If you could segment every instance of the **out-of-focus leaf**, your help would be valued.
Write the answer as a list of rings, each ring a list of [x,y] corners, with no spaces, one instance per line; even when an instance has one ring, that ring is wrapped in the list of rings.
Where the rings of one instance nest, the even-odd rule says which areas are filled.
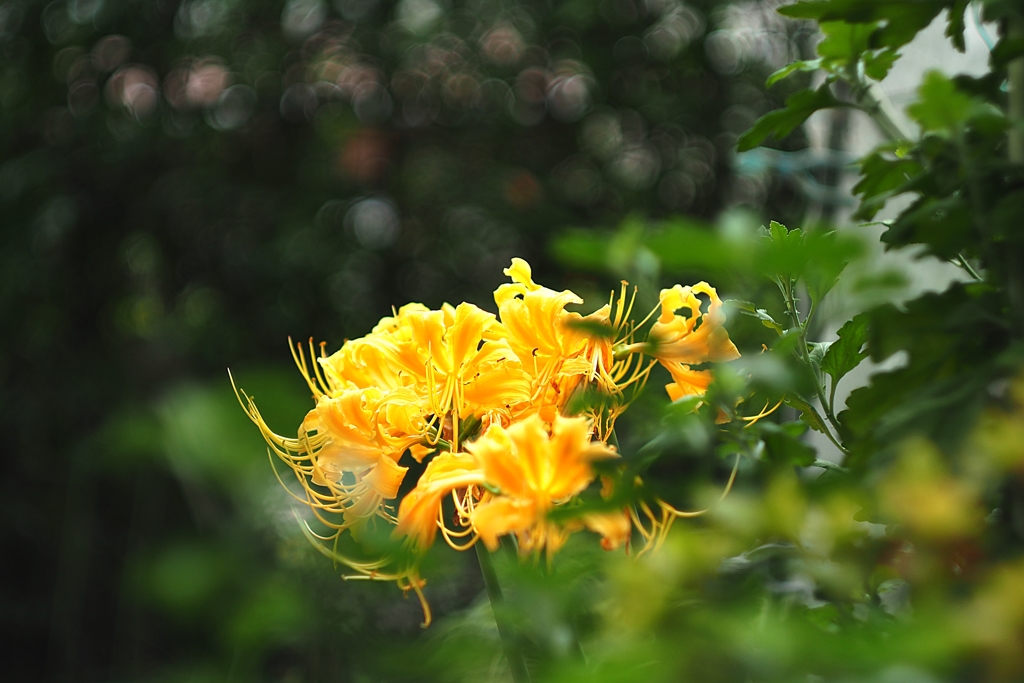
[[[205,607],[231,579],[231,560],[225,553],[214,547],[193,542],[176,544],[165,548],[139,574],[139,589],[146,595],[167,609],[183,617],[194,617],[204,612]]]
[[[695,269],[722,272],[745,267],[749,264],[751,244],[724,239],[709,227],[689,220],[677,219],[663,225],[645,240],[645,244],[659,259],[664,270],[668,272],[679,271],[691,271]]]
[[[969,96],[957,90],[953,81],[938,71],[928,72],[918,89],[918,100],[907,108],[908,114],[913,118],[926,130],[956,130],[966,121],[971,109],[971,101]]]
[[[563,233],[552,240],[550,250],[555,259],[568,266],[593,271],[601,271],[607,268],[607,256],[609,235],[592,231],[580,230],[573,230]]]
[[[566,403],[564,410],[566,415],[578,415],[586,412],[603,410],[613,402],[613,398],[604,393],[587,385],[581,384],[573,392]]]
[[[974,102],[970,96],[958,90],[954,82],[938,71],[932,71],[926,74],[918,90],[918,100],[907,108],[908,114],[918,122],[924,131],[942,131],[948,133],[954,133],[962,128],[965,123],[980,105]]]
[[[907,353],[907,364],[896,370],[874,375],[869,385],[855,390],[846,401],[847,408],[837,416],[851,436],[857,463],[869,459],[884,446],[912,433],[925,434],[941,442],[958,443],[964,436],[985,395],[985,386],[1002,371],[998,365],[999,352],[1005,347],[1008,332],[996,312],[1002,309],[1002,297],[983,284],[956,284],[941,293],[930,293],[910,302],[903,310],[889,304],[870,312],[868,348],[873,360],[880,361],[900,351]]]
[[[851,260],[864,253],[864,244],[858,239],[831,231],[804,233],[801,229],[790,230],[773,221],[766,237],[761,242],[761,249],[755,262],[759,270],[769,278],[784,280],[804,280],[813,301],[820,301],[835,284],[840,274]]]
[[[779,13],[794,18],[816,19],[820,22],[842,21],[859,24],[881,22],[869,40],[872,47],[899,47],[911,41],[918,32],[927,27],[932,21],[947,5],[946,0],[921,0],[913,2],[902,0],[813,0],[780,7]]]
[[[849,470],[831,461],[819,459],[815,459],[811,466],[822,468],[829,471],[840,473],[848,473]]]
[[[891,244],[926,244],[935,255],[948,260],[956,257],[958,253],[974,244],[976,240],[973,215],[969,203],[962,196],[952,196],[939,199],[921,198],[899,216],[882,236],[882,241]]]
[[[803,422],[791,422],[780,425],[770,422],[760,423],[761,431],[761,436],[765,443],[767,456],[775,462],[795,465],[804,467],[812,465],[816,458],[816,452],[814,448],[800,441],[800,437],[806,432],[808,425]]]
[[[947,23],[945,34],[950,39],[957,50],[962,53],[965,52],[965,41],[964,37],[965,23],[965,13],[971,0],[954,0],[952,6],[948,8]]]
[[[267,580],[241,605],[226,625],[226,637],[236,647],[264,647],[269,644],[299,642],[308,628],[308,603],[292,583],[283,578]]]
[[[838,331],[838,339],[829,346],[821,362],[821,369],[831,377],[834,384],[839,382],[843,377],[857,366],[868,354],[863,348],[867,341],[869,316],[865,313],[861,313],[845,323]]]
[[[886,77],[893,66],[896,60],[900,57],[900,53],[894,48],[887,48],[863,55],[864,72],[867,76],[877,81],[881,81]]]
[[[887,198],[896,190],[907,183],[910,179],[921,171],[921,166],[916,160],[908,158],[891,158],[881,149],[870,154],[860,161],[861,177],[853,189],[853,193],[861,196],[861,204],[854,217],[863,220],[871,220],[884,205]]]
[[[794,352],[801,336],[795,329],[779,339],[783,344],[770,352],[755,354],[749,354],[731,364],[737,373],[745,377],[750,388],[777,397],[806,394],[814,391],[813,375],[803,362]]]
[[[1006,240],[1019,243],[1022,239],[1021,230],[1021,221],[1024,214],[1024,190],[1016,190],[999,198],[989,213],[987,222],[992,234],[997,235]]]
[[[725,305],[735,309],[746,315],[756,318],[761,321],[764,326],[773,330],[780,335],[784,334],[785,329],[778,323],[774,319],[765,309],[757,308],[752,302],[739,300],[726,300]]]
[[[784,108],[768,113],[756,121],[752,128],[742,135],[737,142],[737,151],[747,151],[761,144],[772,134],[777,139],[784,138],[816,111],[842,104],[834,97],[827,83],[814,90],[801,90],[787,98]]]
[[[804,72],[815,71],[821,68],[821,60],[805,60],[794,62],[776,71],[770,75],[766,81],[766,87],[770,87],[794,73],[799,72]]]
[[[816,48],[819,55],[826,60],[834,60],[843,63],[856,60],[860,55],[870,47],[870,39],[877,26],[873,24],[857,24],[838,21],[822,22],[819,26],[824,36]]]
[[[993,67],[997,69],[1004,69],[1009,62],[1021,56],[1024,56],[1024,37],[1004,36],[1003,35],[992,51],[990,57]]]

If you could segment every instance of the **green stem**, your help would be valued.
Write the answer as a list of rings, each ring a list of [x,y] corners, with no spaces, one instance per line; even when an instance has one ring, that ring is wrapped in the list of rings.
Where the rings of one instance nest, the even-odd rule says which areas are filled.
[[[898,114],[890,101],[877,83],[862,83],[854,89],[858,96],[859,104],[858,108],[870,115],[882,133],[893,141],[912,141],[915,137],[899,123]]]
[[[975,270],[961,253],[958,253],[957,260],[958,265],[968,272],[975,280],[982,281],[983,279]]]
[[[807,349],[805,321],[801,322],[793,294],[794,281],[790,281],[785,285],[778,283],[784,297],[788,312],[796,329],[800,330],[798,344],[799,351],[798,355],[815,375],[815,386],[817,397],[825,413],[825,417],[835,430],[839,433],[839,424],[832,408],[832,403],[826,396],[820,380],[820,376],[813,366]],[[834,445],[844,454],[848,452],[826,426],[825,434]]]
[[[835,395],[836,391],[837,381],[833,378],[830,384],[829,399],[829,407],[830,411],[834,411],[835,399]]]
[[[503,613],[504,599],[502,590],[494,567],[493,560],[490,553],[482,542],[477,542],[475,546],[479,564],[505,655],[509,665],[514,683],[530,683],[530,676],[512,628]]]

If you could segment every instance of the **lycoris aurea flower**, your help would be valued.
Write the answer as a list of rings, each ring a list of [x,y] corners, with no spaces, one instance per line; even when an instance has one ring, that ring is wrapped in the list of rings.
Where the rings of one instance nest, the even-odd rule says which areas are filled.
[[[466,550],[480,540],[493,550],[502,536],[513,536],[522,555],[554,554],[574,531],[585,528],[598,533],[606,550],[628,545],[635,526],[647,549],[659,544],[679,511],[662,503],[659,515],[646,504],[609,512],[585,512],[575,519],[556,521],[549,514],[597,482],[593,462],[617,460],[617,450],[608,444],[616,419],[644,385],[655,362],[666,366],[673,380],[666,388],[671,398],[704,393],[712,375],[690,367],[739,357],[724,327],[725,318],[717,292],[706,283],[663,290],[647,340],[637,343],[624,283],[619,295],[587,317],[565,309],[584,302],[571,291],[557,292],[534,283],[528,263],[515,258],[505,273],[511,280],[494,291],[498,316],[467,303],[430,310],[420,304],[408,304],[382,320],[366,337],[348,341],[331,356],[321,343],[319,357],[310,342],[308,360],[302,344],[293,348],[293,356],[317,403],[291,438],[269,429],[251,398],[241,393],[242,406],[260,429],[274,454],[290,467],[303,493],[294,494],[330,532],[322,536],[305,527],[308,536],[336,546],[324,552],[369,578],[397,581],[403,589],[416,591],[430,619],[415,561],[356,561],[336,552],[337,540],[346,528],[357,533],[374,518],[394,525],[393,533],[417,553],[429,547],[439,534],[454,548]],[[427,467],[399,502],[397,498],[410,468],[399,463],[407,456]],[[573,401],[585,392],[596,392],[601,401]],[[612,482],[603,476],[602,495],[610,495]]]

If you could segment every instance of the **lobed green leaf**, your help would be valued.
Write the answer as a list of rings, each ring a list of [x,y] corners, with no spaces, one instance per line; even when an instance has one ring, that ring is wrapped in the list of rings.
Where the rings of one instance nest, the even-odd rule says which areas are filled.
[[[821,362],[821,370],[831,377],[834,386],[847,374],[863,361],[868,354],[864,348],[867,342],[869,316],[863,312],[845,323],[838,331],[838,339],[830,345]]]

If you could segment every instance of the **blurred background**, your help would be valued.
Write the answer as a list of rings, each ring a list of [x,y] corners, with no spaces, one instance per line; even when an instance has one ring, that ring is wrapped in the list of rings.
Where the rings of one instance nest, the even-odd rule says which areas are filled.
[[[0,6],[0,424],[7,446],[0,504],[0,626],[8,654],[0,663],[4,681],[312,681],[453,680],[492,667],[495,638],[474,557],[437,552],[427,592],[439,624],[424,633],[418,604],[390,585],[341,581],[340,570],[310,548],[268,463],[261,438],[234,400],[227,368],[279,433],[290,433],[312,403],[287,351],[287,338],[325,340],[331,350],[367,331],[395,305],[469,301],[493,310],[491,295],[513,255],[528,259],[541,283],[578,290],[597,306],[620,278],[663,285],[657,255],[624,243],[611,251],[605,272],[584,269],[550,245],[565,230],[606,231],[669,219],[711,224],[725,214],[745,225],[833,218],[849,204],[841,188],[844,149],[849,122],[842,117],[820,118],[815,153],[801,130],[775,146],[787,154],[733,156],[736,137],[806,80],[764,91],[765,76],[793,60],[813,56],[813,28],[774,15],[774,2],[707,0],[8,0]],[[466,671],[433,666],[437,653],[453,653]],[[569,576],[585,576],[586,550],[564,565]],[[462,632],[477,638],[470,653],[458,650]]]

